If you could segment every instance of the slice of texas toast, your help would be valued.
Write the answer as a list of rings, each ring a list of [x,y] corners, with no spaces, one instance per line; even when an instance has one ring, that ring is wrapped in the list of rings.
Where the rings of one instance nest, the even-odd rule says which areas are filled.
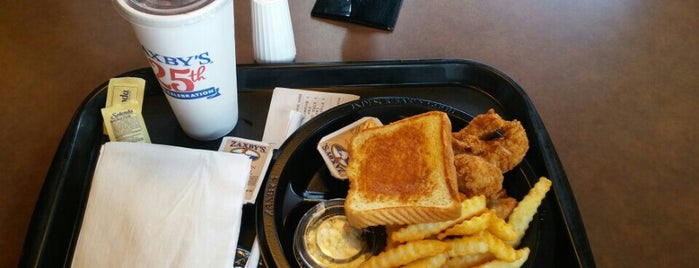
[[[345,205],[345,212],[351,225],[360,228],[379,225],[389,225],[444,221],[459,217],[460,207],[454,162],[454,156],[451,145],[451,124],[447,115],[443,112],[433,111],[406,118],[384,126],[361,131],[352,138],[349,150],[350,158],[347,170],[350,186]]]

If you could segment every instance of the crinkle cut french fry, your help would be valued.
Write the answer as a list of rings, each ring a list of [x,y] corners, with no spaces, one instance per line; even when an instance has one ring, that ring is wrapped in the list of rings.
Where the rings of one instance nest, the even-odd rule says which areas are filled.
[[[385,267],[396,267],[404,265],[423,258],[433,256],[449,250],[451,244],[438,240],[420,240],[416,241],[412,241],[398,246],[394,248],[383,252],[370,258],[358,266],[361,267],[372,267],[376,268]]]
[[[450,239],[444,241],[450,244],[451,248],[448,252],[448,257],[454,257],[467,255],[484,253],[488,252],[488,245],[486,239],[482,236],[476,235],[474,236],[468,236]]]
[[[501,239],[505,241],[511,241],[516,239],[517,235],[513,226],[501,218],[497,216],[497,214],[494,210],[490,210],[491,216],[489,220],[487,228],[489,232]]]
[[[449,236],[459,236],[472,235],[480,232],[487,229],[490,221],[490,218],[494,215],[490,211],[473,217],[462,222],[456,224],[450,227],[437,235],[438,239],[443,239]]]
[[[481,234],[487,242],[488,252],[492,253],[496,258],[509,262],[514,261],[520,257],[521,253],[514,249],[513,247],[497,237],[486,231],[481,233]]]
[[[476,235],[457,238],[449,240],[444,240],[451,244],[451,248],[448,253],[449,257],[453,257],[474,254],[489,252],[493,254],[496,258],[508,261],[513,261],[519,257],[515,249],[487,231],[483,231]]]
[[[391,238],[392,237],[392,233],[396,231],[401,228],[403,227],[399,225],[387,225],[386,227],[385,225],[386,237],[386,245],[383,251],[391,249],[401,244],[401,242],[396,241]]]
[[[467,255],[453,257],[448,259],[442,267],[443,268],[455,268],[470,267],[486,263],[494,259],[494,256],[490,253],[486,252],[486,253],[471,254]]]
[[[521,240],[529,226],[529,225],[537,211],[539,206],[549,190],[551,186],[552,182],[548,179],[544,177],[540,177],[539,181],[534,185],[523,199],[517,204],[509,218],[508,224],[512,225],[516,234],[516,238],[508,242],[511,245],[518,246]]]
[[[455,224],[471,217],[479,214],[486,209],[486,201],[485,196],[480,195],[462,201],[461,208],[461,216],[454,220],[439,222],[414,224],[408,225],[392,233],[391,238],[393,241],[404,242],[423,239],[433,235],[437,234]]]
[[[529,247],[525,247],[518,250],[520,257],[515,260],[516,261],[509,262],[502,260],[497,259],[489,261],[481,265],[475,266],[481,268],[518,268],[522,266],[527,260],[530,253]]]
[[[516,234],[513,227],[497,216],[496,211],[490,210],[482,214],[471,218],[455,225],[438,234],[438,239],[443,239],[449,236],[457,236],[472,235],[480,232],[486,229],[494,235],[503,240],[508,241],[512,240],[516,238]]]
[[[410,263],[402,267],[403,268],[425,268],[442,267],[447,260],[448,258],[446,253],[442,253],[431,257],[427,257]]]

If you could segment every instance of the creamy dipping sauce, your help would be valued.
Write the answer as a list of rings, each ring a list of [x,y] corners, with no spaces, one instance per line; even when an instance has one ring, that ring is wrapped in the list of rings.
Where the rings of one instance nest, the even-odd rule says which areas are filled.
[[[300,266],[305,267],[322,267],[343,268],[356,267],[379,251],[377,244],[376,230],[364,230],[355,228],[350,225],[344,213],[343,199],[334,199],[319,203],[306,213],[301,220],[295,233],[294,254]]]
[[[313,234],[318,248],[322,253],[331,258],[339,260],[346,260],[357,255],[362,249],[361,231],[351,227],[347,221],[345,216],[333,216],[321,222],[316,229],[308,233]]]

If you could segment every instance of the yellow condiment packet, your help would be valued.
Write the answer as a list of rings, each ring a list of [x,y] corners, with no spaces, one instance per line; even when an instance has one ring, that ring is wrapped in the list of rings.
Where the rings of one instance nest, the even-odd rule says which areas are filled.
[[[105,108],[126,106],[127,105],[140,114],[142,109],[145,87],[145,79],[134,77],[120,77],[110,79],[108,86],[107,99],[106,98]],[[107,133],[106,120],[103,132],[106,136]]]
[[[151,143],[145,123],[141,114],[135,107],[130,107],[130,105],[126,105],[122,106],[115,106],[101,109],[101,111],[110,141],[140,142]]]

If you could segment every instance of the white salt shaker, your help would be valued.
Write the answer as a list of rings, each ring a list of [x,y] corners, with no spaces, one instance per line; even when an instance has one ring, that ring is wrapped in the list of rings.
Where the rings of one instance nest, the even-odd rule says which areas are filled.
[[[288,0],[252,0],[252,5],[253,45],[254,57],[257,63],[283,63],[294,62],[296,55],[296,50]]]

